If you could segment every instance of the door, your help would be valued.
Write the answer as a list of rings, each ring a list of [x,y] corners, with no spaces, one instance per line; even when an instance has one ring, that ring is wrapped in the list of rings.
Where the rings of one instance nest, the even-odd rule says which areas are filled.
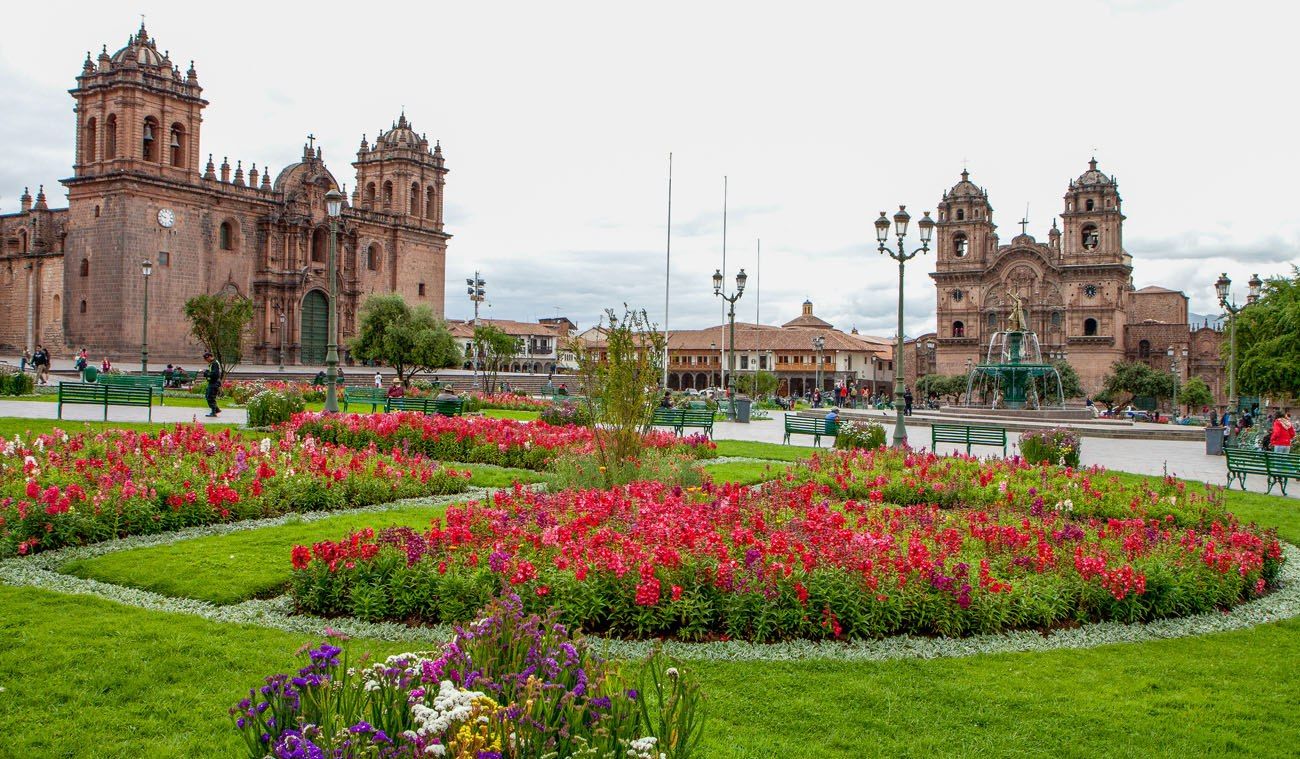
[[[303,298],[301,317],[301,340],[300,363],[311,365],[322,365],[325,360],[328,326],[328,304],[326,296],[320,290],[312,290]]]

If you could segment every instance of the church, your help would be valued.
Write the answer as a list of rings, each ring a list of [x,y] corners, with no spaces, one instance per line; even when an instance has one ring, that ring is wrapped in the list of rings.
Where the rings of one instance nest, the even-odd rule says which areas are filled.
[[[151,355],[187,359],[200,350],[182,313],[186,300],[200,294],[226,293],[252,299],[254,315],[245,344],[245,361],[323,364],[327,339],[327,262],[330,229],[323,196],[341,187],[310,136],[298,161],[273,174],[270,167],[202,157],[201,128],[205,100],[193,62],[184,73],[142,26],[119,51],[87,55],[73,90],[77,137],[65,208],[51,208],[43,186],[34,198],[24,189],[19,213],[0,215],[0,314],[0,348],[16,351],[42,343],[58,357],[79,348],[120,361],[139,355],[146,286],[142,263],[149,260],[148,339]],[[440,144],[417,132],[404,114],[370,144],[363,135],[353,164],[356,180],[338,223],[338,342],[342,347],[355,332],[358,308],[371,293],[397,293],[443,317],[446,248],[451,235],[444,231],[445,164]]]
[[[1142,361],[1161,371],[1174,371],[1182,382],[1199,375],[1219,400],[1228,396],[1220,350],[1223,332],[1208,324],[1190,324],[1187,295],[1159,286],[1133,287],[1133,260],[1122,244],[1124,217],[1117,179],[1102,172],[1094,158],[1083,173],[1068,182],[1059,227],[1055,218],[1044,244],[1028,234],[1026,220],[1008,245],[1000,243],[988,192],[971,181],[969,172],[963,169],[960,181],[945,192],[937,207],[935,272],[937,332],[916,338],[907,373],[910,378],[925,373],[965,374],[969,364],[985,360],[991,337],[1010,321],[1012,300],[1023,302],[1029,328],[1036,332],[1045,359],[1065,359],[1076,369],[1085,393],[1096,394],[1115,361]]]

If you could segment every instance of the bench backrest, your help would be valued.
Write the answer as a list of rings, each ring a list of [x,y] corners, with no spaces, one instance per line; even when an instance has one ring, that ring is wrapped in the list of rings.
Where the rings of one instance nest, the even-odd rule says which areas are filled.
[[[678,425],[682,420],[686,410],[670,408],[658,407],[654,411],[652,421],[652,425]]]
[[[1270,453],[1264,451],[1241,448],[1229,447],[1224,449],[1229,469],[1238,470],[1252,470],[1262,474],[1268,471]]]
[[[1006,429],[999,427],[935,424],[931,427],[933,439],[938,441],[947,442],[994,443],[1004,444],[1006,440]]]
[[[151,405],[153,394],[153,388],[147,385],[135,386],[126,385],[122,386],[109,385],[105,387],[107,402],[111,405],[137,405],[144,406]]]
[[[101,403],[105,401],[108,387],[104,385],[69,383],[59,383],[58,390],[58,402],[94,402]]]
[[[785,427],[787,431],[798,432],[813,432],[827,434],[835,431],[838,426],[837,422],[828,422],[824,419],[786,415],[785,420]]]
[[[160,375],[124,375],[100,374],[97,380],[99,384],[121,386],[145,386],[162,388],[164,384],[164,378]]]
[[[411,410],[422,411],[428,413],[431,399],[424,397],[403,396],[387,399],[390,408],[396,410]]]
[[[1300,454],[1266,452],[1267,460],[1268,474],[1276,476],[1282,476],[1294,478],[1300,478]]]
[[[431,407],[433,411],[439,414],[450,416],[459,415],[463,410],[464,404],[464,400],[458,398],[454,400],[449,399],[443,400],[439,400],[435,399],[431,401]],[[428,413],[430,407],[426,407],[426,413]]]
[[[384,388],[368,387],[344,387],[344,395],[347,399],[383,401],[387,399],[387,390]]]
[[[684,426],[712,426],[714,421],[714,414],[711,410],[705,409],[686,409],[682,411],[681,424]]]

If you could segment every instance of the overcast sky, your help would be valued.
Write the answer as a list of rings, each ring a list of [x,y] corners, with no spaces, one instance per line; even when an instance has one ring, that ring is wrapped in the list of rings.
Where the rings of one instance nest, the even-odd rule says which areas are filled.
[[[471,314],[462,281],[477,268],[488,282],[489,317],[529,320],[561,313],[588,327],[607,306],[637,305],[663,321],[668,152],[674,155],[670,328],[702,327],[721,320],[708,278],[722,263],[723,175],[729,176],[728,276],[743,265],[751,276],[737,318],[778,324],[796,316],[805,296],[835,325],[889,336],[896,321],[897,265],[876,252],[871,224],[880,209],[931,210],[965,165],[990,194],[1002,239],[1009,242],[1028,203],[1029,232],[1044,240],[1067,186],[1095,152],[1102,170],[1119,176],[1136,285],[1159,284],[1187,292],[1193,312],[1213,312],[1212,281],[1226,270],[1242,292],[1250,273],[1279,274],[1300,256],[1300,222],[1294,188],[1300,177],[1294,98],[1296,4],[1279,2],[1141,2],[705,3],[256,3],[186,4],[137,0],[135,4],[43,2],[8,6],[1,53],[0,212],[16,211],[22,186],[45,183],[52,204],[64,205],[58,179],[69,176],[74,140],[71,89],[87,50],[119,49],[146,13],[148,30],[182,67],[193,58],[207,99],[201,151],[279,169],[298,158],[306,134],[314,133],[339,181],[354,185],[351,162],[363,133],[372,139],[404,109],[416,129],[442,142],[447,164],[447,316]],[[934,329],[932,253],[907,265],[907,332]],[[754,252],[761,237],[763,254],[760,283]]]

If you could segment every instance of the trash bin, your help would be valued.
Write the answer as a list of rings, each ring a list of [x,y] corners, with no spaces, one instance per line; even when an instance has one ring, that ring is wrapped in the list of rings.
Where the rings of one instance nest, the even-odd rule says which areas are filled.
[[[1206,455],[1223,455],[1224,435],[1224,428],[1220,426],[1211,426],[1205,428],[1206,438],[1205,437],[1206,451]]]
[[[735,417],[735,421],[739,423],[749,423],[751,411],[752,399],[745,395],[741,394],[734,397],[732,401]]]
[[[99,370],[91,366],[87,366],[82,373],[84,383],[96,383],[99,372]]]

